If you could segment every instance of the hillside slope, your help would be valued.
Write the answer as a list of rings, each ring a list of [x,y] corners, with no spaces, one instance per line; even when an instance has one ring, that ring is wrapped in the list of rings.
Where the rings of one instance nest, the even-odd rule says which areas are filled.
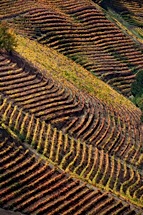
[[[51,1],[30,1],[18,1],[2,0],[0,4],[0,19],[5,20],[16,32],[17,47],[11,54],[1,50],[0,55],[0,177],[0,208],[25,214],[39,214],[43,215],[54,214],[83,214],[108,215],[119,214],[129,215],[143,214],[143,126],[140,120],[141,111],[131,103],[128,99],[108,85],[108,83],[128,97],[131,93],[130,88],[131,84],[135,79],[135,73],[143,69],[143,50],[133,39],[118,28],[115,23],[108,19],[100,7],[92,1],[63,1],[59,0]]]
[[[100,2],[101,6],[107,9],[108,10],[109,8],[113,10],[120,15],[120,19],[119,19],[125,27],[127,27],[132,34],[142,43],[143,43],[143,4],[141,1],[137,0],[120,0],[118,1],[112,0],[110,1],[104,1]],[[122,17],[122,21],[121,19]]]
[[[132,82],[135,80],[135,74],[143,68],[143,63],[142,59],[143,55],[143,49],[130,37],[123,31],[117,27],[115,23],[111,22],[105,15],[100,7],[92,1],[63,1],[56,0],[54,1],[35,1],[35,6],[31,5],[31,1],[26,2],[26,8],[32,7],[26,11],[21,12],[22,6],[19,7],[19,1],[14,2],[12,5],[13,17],[7,6],[9,1],[1,6],[2,10],[0,15],[4,19],[10,17],[9,21],[11,25],[17,27],[18,31],[27,36],[51,47],[57,50],[80,64],[85,68],[109,84],[117,90],[127,96],[132,95],[130,90]]]
[[[48,68],[46,76],[41,76],[37,74],[39,71],[35,73],[31,69],[26,66],[26,61],[22,62],[17,65],[17,58],[14,56],[14,62],[10,60],[10,56],[1,56],[1,78],[0,76],[1,83],[0,92],[7,96],[14,101],[16,105],[20,106],[25,110],[30,112],[39,118],[39,117],[47,123],[52,123],[52,125],[76,138],[80,138],[81,140],[105,150],[120,157],[121,156],[131,162],[135,165],[139,165],[141,168],[142,160],[141,150],[142,146],[142,126],[140,122],[140,112],[132,103],[128,101],[105,84],[97,79],[89,76],[86,82],[85,91],[91,87],[92,87],[92,92],[90,97],[87,93],[80,92],[78,88],[64,80],[64,85],[59,82],[60,81],[53,80],[52,76],[49,77],[50,72],[61,77],[64,71],[71,76],[71,80],[75,86],[78,82],[82,90],[84,89],[83,78],[81,83],[81,76],[87,71],[75,65],[74,68],[78,75],[73,76],[72,67],[69,66],[68,59],[61,56],[65,65],[60,74],[60,67],[56,66],[55,54],[57,57],[57,63],[59,58],[57,53],[53,52],[54,63],[50,59],[45,63],[45,67]],[[20,37],[21,45],[16,48],[22,51],[20,52],[24,55],[23,49],[32,56],[31,61],[34,55],[32,51],[32,47],[35,47],[35,43],[28,41],[24,44],[28,44],[28,50],[26,50],[26,46],[22,44],[22,37]],[[52,57],[52,49],[45,49],[46,55],[50,54]],[[45,59],[43,55],[43,49],[41,50],[42,58]],[[113,103],[112,101],[113,97],[117,99]],[[101,86],[99,91],[96,86]],[[42,64],[41,59],[38,65]],[[37,55],[40,56],[40,50]],[[53,69],[52,62],[55,65]],[[36,64],[34,60],[32,64]],[[36,45],[36,46],[38,50],[38,45]]]
[[[141,152],[142,144],[142,129],[139,119],[140,111],[132,104],[124,98],[121,105],[122,96],[115,92],[105,84],[95,79],[93,83],[100,83],[105,90],[99,94],[97,93],[97,98],[92,95],[92,97],[86,94],[64,79],[64,85],[47,75],[54,70],[47,62],[46,66],[50,68],[50,71],[45,72],[46,76],[42,75],[37,69],[16,54],[12,57],[3,53],[1,56],[1,93],[7,98],[1,105],[1,116],[2,126],[22,141],[32,141],[32,146],[41,154],[47,157],[50,162],[57,166],[57,165],[65,171],[88,182],[97,187],[110,191],[123,197],[140,206],[142,205],[142,192],[136,196],[134,188],[141,190],[142,182],[142,167],[143,157]],[[107,99],[111,97],[106,97],[106,103],[103,103],[103,96],[106,91],[106,87],[110,93],[119,97],[112,105]],[[76,81],[78,80],[83,71],[74,65],[75,69],[78,73]],[[45,138],[51,139],[51,149],[46,145]],[[56,53],[50,49],[50,55],[52,55],[54,60]],[[127,167],[127,171],[125,179],[121,177]],[[64,144],[68,144],[66,147],[67,151],[63,151],[60,145],[65,148]],[[22,51],[22,36],[21,39],[21,45],[16,48]],[[96,88],[92,84],[93,92],[96,96]],[[44,131],[50,129],[50,137]],[[96,151],[97,156],[95,160],[92,160]],[[29,46],[30,42],[27,42],[32,54],[32,46]],[[56,127],[53,131],[49,123]],[[105,168],[105,160],[110,164]],[[109,176],[109,166],[113,168]],[[132,194],[127,194],[131,188],[132,186]],[[120,160],[120,156],[124,160],[122,164]],[[116,168],[121,170],[116,174]],[[61,129],[64,133],[63,134],[57,129]],[[77,138],[81,138],[81,142],[78,141]],[[84,153],[81,157],[82,148]],[[36,133],[40,135],[38,139]],[[82,144],[82,141],[86,141],[86,143]],[[134,179],[138,179],[136,184]],[[52,73],[55,77],[56,72]],[[64,56],[62,58],[64,65]],[[20,112],[17,112],[21,106]],[[47,54],[49,49],[46,48]],[[38,118],[34,120],[34,116]],[[67,64],[69,69],[70,70],[69,64]],[[42,121],[39,121],[39,116]],[[131,174],[134,175],[133,179]],[[116,180],[120,177],[119,181]],[[12,105],[13,101],[15,105]],[[32,114],[30,117],[30,111]],[[35,134],[36,136],[30,136]],[[25,109],[26,113],[23,112]]]
[[[1,174],[0,185],[1,199],[0,206],[6,209],[23,212],[25,214],[70,214],[68,213],[77,214],[112,214],[112,212],[119,214],[138,214],[139,210],[133,206],[130,205],[123,200],[118,199],[108,192],[104,192],[91,186],[56,168],[48,162],[40,158],[39,155],[27,147],[27,145],[12,137],[5,130],[1,128],[0,131],[1,137],[0,141],[1,157]]]

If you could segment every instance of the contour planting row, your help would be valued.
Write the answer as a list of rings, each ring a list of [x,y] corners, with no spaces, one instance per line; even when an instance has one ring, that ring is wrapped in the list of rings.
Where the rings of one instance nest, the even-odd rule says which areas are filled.
[[[71,1],[75,3],[75,11],[70,8],[70,3],[72,2],[68,3],[64,8],[64,3],[63,5],[62,3],[60,8],[66,12],[66,13],[71,14],[82,23],[93,37],[93,38],[100,34],[99,28],[101,27],[103,34],[101,34],[102,42],[104,49],[108,50],[108,46],[112,41],[112,46],[114,51],[118,51],[119,57],[127,57],[128,60],[133,59],[131,58],[135,55],[131,54],[131,50],[135,52],[137,48],[135,44],[130,38],[126,36],[112,23],[107,19],[101,10],[97,9],[95,5],[89,3],[88,6],[82,2],[80,6],[76,7],[76,2],[75,0]],[[137,62],[132,66],[142,65],[142,57],[141,53],[138,49],[137,52],[137,56],[136,54]],[[112,40],[108,40],[108,34],[109,36],[111,32],[112,36]],[[99,18],[99,19],[97,23],[96,20]],[[122,54],[121,56],[119,55]]]
[[[0,113],[1,119],[3,123],[2,126],[9,130],[21,140],[28,143],[41,154],[48,158],[48,160],[61,168],[67,172],[71,172],[95,186],[102,187],[106,190],[110,190],[116,194],[118,194],[128,199],[133,203],[141,207],[143,203],[143,179],[142,172],[128,164],[120,159],[113,156],[109,156],[109,154],[104,152],[103,150],[99,150],[91,145],[87,145],[79,140],[76,141],[75,139],[71,138],[66,134],[63,134],[62,131],[58,131],[57,128],[53,128],[50,123],[47,126],[45,122],[35,118],[34,116],[27,113],[24,113],[22,109],[18,109],[17,107],[12,105],[12,103],[8,103],[6,99],[1,100],[2,104],[0,109]],[[141,154],[138,158],[137,164],[141,167],[143,163],[143,157]]]
[[[112,0],[112,5],[109,4],[109,6],[114,7],[112,8],[116,10],[116,11],[122,15],[122,17],[132,25],[139,26],[143,27],[143,3],[141,1],[135,0],[129,0],[131,1],[127,0],[126,1],[124,0],[120,0],[118,1]]]
[[[38,117],[42,117],[44,119],[48,121],[52,121],[54,123],[59,124],[63,121],[63,125],[67,126],[66,125],[66,121],[69,120],[72,122],[74,116],[79,116],[79,120],[83,113],[85,108],[85,102],[83,96],[78,93],[76,94],[76,90],[75,92],[71,89],[64,87],[60,84],[55,82],[52,78],[46,79],[39,77],[37,73],[28,72],[23,70],[22,68],[16,67],[16,65],[5,58],[1,57],[0,61],[1,65],[0,70],[1,70],[0,79],[1,80],[0,91],[3,92],[16,102],[17,105],[22,105],[24,109],[28,110],[33,113]],[[20,82],[19,80],[20,77]]]
[[[131,0],[130,1],[126,0],[121,0],[117,1],[113,0],[110,2],[111,1],[105,2],[103,1],[101,5],[103,8],[107,9],[106,5],[120,15],[125,22],[127,22],[127,25],[129,29],[134,35],[135,33],[135,37],[138,36],[140,40],[140,42],[143,36],[142,32],[143,30],[143,4],[141,1]]]
[[[117,108],[109,107],[97,99],[78,92],[75,87],[70,86],[70,88],[62,85],[51,78],[47,79],[43,77],[38,77],[38,72],[34,72],[28,70],[24,70],[4,56],[1,56],[0,61],[0,91],[13,100],[16,105],[21,107],[26,111],[30,112],[47,123],[51,123],[55,127],[75,138],[84,141],[88,144],[92,144],[93,148],[95,146],[111,154],[114,154],[136,165],[141,152],[142,143],[143,137],[141,133],[141,126],[139,123],[138,113],[130,112],[121,107]],[[6,115],[9,110],[8,108],[4,115]]]
[[[109,83],[125,95],[129,95],[131,85],[135,78],[132,72],[136,72],[143,68],[143,63],[142,59],[143,55],[142,52],[130,38],[123,33],[112,23],[106,18],[102,11],[97,8],[96,5],[91,2],[80,2],[73,0],[71,1],[55,1],[50,3],[59,9],[54,11],[49,8],[32,10],[18,18],[14,22],[25,23],[23,26],[29,35],[29,30],[31,31],[30,35],[41,43],[46,44],[56,49],[82,65],[87,69],[99,76],[105,81],[113,80]],[[65,19],[63,19],[64,13],[65,15]]]
[[[17,15],[25,12],[32,9],[33,8],[35,8],[35,5],[37,1],[35,0],[29,0],[25,1],[17,0],[19,1],[15,0],[14,1],[6,0],[1,0],[0,3],[0,18],[5,18],[15,16]]]
[[[19,28],[22,29],[24,28],[25,30],[28,34],[29,35],[34,38],[37,38],[37,36],[41,35],[40,29],[39,28],[39,24],[41,27],[41,31],[45,32],[45,27],[49,28],[52,27],[52,22],[48,22],[50,18],[56,22],[58,22],[58,25],[61,24],[61,27],[65,25],[65,29],[64,27],[62,28],[66,30],[66,29],[71,27],[71,24],[67,25],[66,21],[65,23],[65,19],[67,19],[71,22],[70,18],[67,16],[66,18],[65,14],[63,15],[64,14],[58,11],[60,10],[56,10],[56,15],[55,12],[50,5],[47,10],[45,7],[38,7],[37,5],[37,8],[34,8],[28,11],[28,12],[14,18],[14,26]],[[27,14],[31,21],[35,23],[35,25],[33,25],[33,27],[27,18]],[[12,20],[9,20],[9,22],[12,22]],[[22,22],[22,27],[21,25]]]
[[[38,156],[31,152],[20,142],[18,142],[11,137],[4,129],[0,128],[0,154],[1,158],[0,163],[0,197],[1,195],[0,203],[0,207],[6,209],[15,211],[19,211],[25,214],[32,214],[30,215],[39,214],[45,215],[48,214],[70,214],[68,213],[77,214],[84,214],[88,213],[93,214],[127,214],[136,214],[140,212],[133,207],[131,209],[130,205],[114,197],[106,192],[103,192],[98,189],[92,187],[87,185],[80,180],[74,178],[68,175],[64,172],[59,171],[53,166],[43,160]]]
[[[35,30],[36,29],[34,33],[39,36],[42,32],[43,33],[45,34],[37,40],[44,44],[46,43],[47,44],[61,52],[67,55],[73,59],[77,62],[81,63],[84,67],[93,72],[97,75],[102,76],[100,75],[104,74],[104,78],[105,80],[106,73],[110,71],[112,77],[116,76],[116,72],[114,71],[121,71],[121,67],[122,69],[122,73],[125,73],[125,76],[130,75],[130,71],[124,63],[120,64],[120,62],[115,60],[113,56],[107,56],[108,54],[107,53],[103,53],[103,51],[96,48],[96,49],[92,55],[90,50],[89,49],[89,47],[95,47],[95,44],[93,44],[93,41],[89,41],[89,34],[84,32],[87,32],[83,29],[81,29],[81,30],[76,27],[72,27],[72,33],[71,35],[70,25],[72,24],[67,24],[55,21],[57,22],[54,23],[54,19],[51,19],[53,24],[52,25],[50,20],[49,19],[49,23],[44,26],[42,31],[42,27],[40,23],[38,25],[35,23],[30,22],[30,26],[29,29],[32,29],[32,26],[35,26]],[[130,86],[131,84],[129,82],[129,88],[128,88],[130,91]],[[88,56],[87,54],[88,49],[89,50],[89,54]],[[134,77],[132,77],[132,83],[134,79]],[[58,36],[60,32],[61,36]],[[96,61],[96,65],[94,65],[95,63]],[[82,57],[79,56],[84,56]]]

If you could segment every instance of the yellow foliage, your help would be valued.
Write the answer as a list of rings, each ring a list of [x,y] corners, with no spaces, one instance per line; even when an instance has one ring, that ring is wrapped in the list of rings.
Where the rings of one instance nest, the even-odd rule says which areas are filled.
[[[42,45],[35,41],[30,40],[19,35],[16,35],[17,42],[18,44],[16,48],[16,51],[22,56],[26,59],[30,61],[34,65],[39,68],[40,71],[47,77],[52,76],[59,81],[60,81],[67,86],[73,86],[69,83],[71,83],[79,89],[88,93],[92,96],[95,96],[106,104],[114,106],[115,108],[120,106],[121,105],[126,107],[124,108],[131,108],[131,110],[138,110],[129,100],[114,90],[107,84],[100,80],[94,75],[92,74],[81,66],[65,56],[61,54],[55,50],[46,46]]]

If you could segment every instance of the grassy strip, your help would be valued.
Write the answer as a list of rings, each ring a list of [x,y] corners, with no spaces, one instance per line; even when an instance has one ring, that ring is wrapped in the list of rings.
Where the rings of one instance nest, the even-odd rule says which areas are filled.
[[[68,82],[72,83],[73,84],[79,89],[86,92],[93,96],[97,96],[96,97],[109,105],[111,104],[116,107],[120,105],[130,108],[133,110],[138,110],[130,101],[120,94],[114,90],[107,84],[95,77],[95,76],[78,64],[69,59],[65,56],[54,50],[46,46],[44,46],[40,44],[35,41],[30,40],[19,35],[16,35],[18,46],[16,47],[16,51],[22,56],[26,59],[28,60],[41,70],[42,73],[44,70],[44,75],[48,77],[50,73],[50,75],[51,75],[59,81],[63,81],[61,82],[66,85],[70,84]]]

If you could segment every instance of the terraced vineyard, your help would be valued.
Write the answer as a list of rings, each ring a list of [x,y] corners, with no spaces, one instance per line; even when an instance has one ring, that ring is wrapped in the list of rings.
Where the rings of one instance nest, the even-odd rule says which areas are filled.
[[[143,4],[141,1],[135,0],[130,0],[123,1],[125,0],[114,1],[116,0],[108,1],[109,0],[105,1],[107,2],[103,1],[99,3],[107,10],[111,10],[114,11],[118,14],[116,18],[117,18],[119,22],[121,22],[124,26],[126,28],[134,35],[134,39],[135,38],[141,42],[143,41]]]
[[[118,214],[136,214],[135,208],[131,208],[129,204],[114,197],[112,194],[106,193],[87,185],[79,180],[57,169],[44,160],[27,148],[24,143],[18,141],[10,136],[5,130],[1,128],[0,130],[1,138],[0,144],[1,152],[1,166],[0,170],[1,174],[0,184],[1,200],[0,205],[7,209],[12,209],[16,210],[21,211],[25,214],[66,214],[73,213],[77,211],[79,215],[80,214],[90,212],[90,214],[99,214],[97,213],[108,214],[114,212]]]
[[[0,209],[27,214],[56,215],[71,214],[134,215],[143,214],[143,126],[140,120],[141,111],[128,100],[103,82],[104,81],[126,96],[131,95],[131,85],[135,78],[137,73],[143,69],[143,48],[120,29],[107,17],[107,13],[99,5],[101,1],[94,2],[89,0],[83,1],[40,0],[30,1],[13,1],[9,9],[10,0],[0,2],[0,19],[7,21],[8,25],[15,29],[18,45],[11,55],[1,49],[0,54],[0,187]]]
[[[129,96],[131,92],[130,91],[131,84],[135,79],[135,73],[143,68],[143,64],[142,60],[143,54],[142,49],[130,38],[119,30],[116,25],[107,19],[101,9],[91,1],[82,1],[78,2],[74,0],[61,2],[63,1],[48,1],[48,4],[41,8],[32,9],[10,21],[14,21],[14,25],[21,29],[25,34],[43,44],[46,44],[64,54],[75,61],[106,82],[125,95]]]
[[[134,0],[128,1],[130,0],[124,1],[126,0],[119,0],[118,2],[114,0],[112,0],[112,8],[118,12],[119,12],[122,17],[128,22],[132,25],[134,26],[141,27],[142,29],[143,25],[143,3],[140,1]],[[109,2],[108,5],[109,6],[111,7],[111,5]],[[104,0],[103,3],[101,4],[104,4]]]
[[[1,156],[2,167],[1,173],[2,173],[0,186],[2,190],[0,195],[5,197],[1,199],[1,206],[5,208],[16,210],[32,214],[34,213],[43,214],[48,213],[52,209],[51,215],[61,212],[64,214],[80,209],[77,213],[81,214],[83,210],[86,214],[86,207],[91,214],[98,214],[98,212],[105,214],[110,213],[110,210],[126,213],[131,210],[129,206],[123,206],[115,201],[113,197],[108,199],[107,192],[106,194],[90,192],[86,189],[82,191],[83,186],[80,185],[80,191],[79,195],[75,192],[76,197],[71,200],[85,197],[79,205],[78,204],[64,212],[64,206],[67,208],[68,195],[67,190],[68,188],[70,193],[74,193],[71,189],[77,182],[70,181],[72,185],[69,184],[69,179],[65,179],[65,174],[70,172],[76,176],[81,178],[98,187],[105,187],[107,191],[112,191],[128,198],[133,202],[138,203],[141,207],[142,203],[142,175],[137,170],[132,168],[125,163],[122,163],[120,159],[116,159],[110,156],[102,150],[97,149],[75,140],[70,138],[68,135],[58,131],[49,124],[47,126],[44,121],[34,118],[34,116],[24,112],[6,99],[1,96],[1,108],[0,113],[2,124],[2,144]],[[15,143],[10,139],[7,138],[8,134],[3,137],[5,133],[4,129],[8,130],[12,136],[25,143],[30,143],[32,147],[42,154],[51,162],[55,165],[58,165],[64,172],[64,173],[54,177],[53,174],[53,170],[50,170],[50,178],[49,176],[48,165],[40,167],[41,159],[35,162],[35,155],[28,155],[28,150],[23,150],[23,144],[16,147]],[[37,194],[36,186],[39,181],[44,180],[45,174],[48,178],[44,184],[40,185],[40,193]],[[46,186],[52,192],[52,196],[47,198],[43,203],[40,197],[44,195],[44,200],[48,191],[44,189]],[[56,196],[62,196],[66,191],[66,196],[62,197],[63,200],[66,199],[66,204],[62,204],[61,199],[55,201]],[[37,178],[35,183],[29,184],[27,185],[27,180],[33,178],[35,173]],[[54,195],[52,191],[54,188],[56,193],[58,188],[59,188],[60,193]],[[100,199],[100,207],[96,203],[97,199]],[[18,195],[19,193],[23,194],[23,192],[27,193],[22,197]],[[10,178],[8,182],[4,180],[9,176]],[[53,188],[49,188],[48,184],[52,184]],[[93,200],[94,194],[99,196]],[[55,202],[53,203],[49,202],[51,198]],[[57,182],[58,185],[53,184],[52,181]],[[31,185],[34,190],[29,191]],[[40,172],[47,171],[44,175]],[[67,188],[65,186],[65,181],[67,181]],[[87,203],[87,201],[91,200],[92,197],[92,202]],[[60,185],[58,184],[57,180],[60,180]],[[58,187],[63,186],[64,190]],[[35,199],[39,202],[40,203],[35,203]],[[81,208],[84,202],[86,205]],[[57,207],[54,210],[54,203]],[[37,175],[42,175],[42,179]],[[135,210],[131,212],[135,215]],[[22,184],[25,188],[21,188]],[[78,190],[78,187],[73,189]],[[71,206],[71,201],[68,202]],[[92,208],[91,213],[89,208]],[[27,166],[29,162],[30,167]],[[44,191],[41,190],[43,186]],[[36,193],[34,197],[33,192]],[[27,178],[24,177],[28,174]],[[29,194],[25,191],[28,190]],[[91,207],[95,204],[94,208]]]
[[[62,84],[55,81],[51,78],[47,79],[43,76],[38,78],[38,71],[32,74],[28,68],[24,71],[23,69],[18,67],[18,65],[10,60],[7,55],[3,56],[1,54],[1,69],[0,78],[1,84],[0,91],[14,101],[17,106],[21,106],[24,110],[29,111],[37,117],[39,117],[47,123],[51,123],[55,127],[70,135],[77,139],[79,138],[84,141],[89,145],[95,146],[119,157],[121,156],[130,162],[141,167],[143,160],[143,158],[141,154],[142,142],[143,137],[141,132],[142,130],[139,120],[139,115],[124,111],[126,118],[122,118],[119,114],[119,110],[122,114],[122,107],[116,111],[111,105],[109,107],[96,98],[90,97],[83,93],[79,93],[77,87],[63,86]],[[132,119],[128,123],[127,118]]]

